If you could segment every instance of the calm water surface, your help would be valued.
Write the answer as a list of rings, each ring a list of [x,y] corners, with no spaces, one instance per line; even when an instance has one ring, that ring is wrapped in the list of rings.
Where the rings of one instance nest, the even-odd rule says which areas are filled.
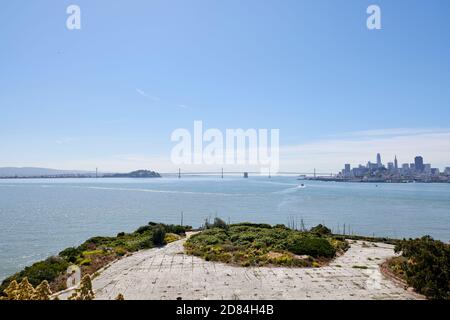
[[[180,179],[174,178],[150,179],[68,179],[46,180],[0,180],[0,275],[1,279],[36,261],[57,253],[68,246],[78,245],[90,237],[100,235],[114,235],[122,231],[130,232],[150,221],[169,223],[179,223],[182,210],[185,224],[200,226],[205,218],[217,216],[232,222],[250,221],[274,224],[303,219],[308,228],[322,222],[335,230],[342,230],[345,223],[346,229],[358,234],[395,237],[416,237],[428,234],[438,239],[450,241],[450,184],[370,184],[305,182],[305,188],[299,187],[300,182],[293,177],[264,178],[260,177],[247,179],[237,178],[193,177]]]

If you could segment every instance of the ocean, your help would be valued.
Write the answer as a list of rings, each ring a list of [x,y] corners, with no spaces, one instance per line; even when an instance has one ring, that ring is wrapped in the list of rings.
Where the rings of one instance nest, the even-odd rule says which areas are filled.
[[[59,252],[67,247],[78,245],[93,236],[111,236],[123,231],[130,232],[151,221],[157,222],[179,224],[183,216],[184,223],[198,228],[207,219],[212,219],[217,216],[228,222],[256,222],[274,224],[296,224],[299,228],[302,222],[309,228],[321,223],[338,232],[343,232],[345,223],[346,233],[375,236],[385,236],[398,238],[428,235],[446,242],[450,240],[450,184],[376,184],[300,181],[295,177],[252,177],[245,179],[238,177],[197,177],[149,179],[28,179],[0,180],[0,279],[20,270],[25,266]]]

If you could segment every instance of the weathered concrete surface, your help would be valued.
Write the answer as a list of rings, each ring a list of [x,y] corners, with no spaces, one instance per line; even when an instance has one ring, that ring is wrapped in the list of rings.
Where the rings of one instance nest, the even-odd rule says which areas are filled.
[[[212,299],[420,299],[421,297],[400,287],[382,275],[378,267],[384,260],[394,255],[393,247],[385,244],[366,245],[361,242],[354,242],[346,254],[338,258],[328,266],[320,268],[247,268],[235,267],[221,263],[207,262],[199,258],[183,254],[184,239],[161,248],[142,251],[114,263],[93,280],[93,284],[97,299],[113,299],[121,292],[127,300],[140,299],[176,299],[180,296],[183,300]],[[355,268],[353,266],[364,266],[368,269]]]

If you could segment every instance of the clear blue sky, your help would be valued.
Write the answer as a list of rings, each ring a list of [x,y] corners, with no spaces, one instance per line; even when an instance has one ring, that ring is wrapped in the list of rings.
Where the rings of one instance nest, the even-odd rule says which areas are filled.
[[[435,147],[424,156],[440,165],[450,164],[448,137],[450,112],[450,2],[446,0],[370,0],[285,0],[281,1],[231,0],[157,0],[104,1],[100,0],[43,0],[37,1],[11,0],[0,3],[0,166],[56,166],[61,168],[86,169],[99,166],[108,170],[128,170],[146,163],[161,170],[172,146],[170,135],[175,128],[191,128],[194,120],[203,120],[205,126],[219,128],[280,128],[282,146],[317,145],[321,140],[347,142],[360,139],[359,131],[395,129],[393,133],[379,135],[399,139],[398,128],[409,129],[414,134],[399,134],[408,141],[423,138],[423,131],[432,130]],[[382,31],[369,31],[366,27],[366,7],[377,3],[382,9]],[[80,5],[82,12],[82,29],[77,31],[66,30],[66,7],[71,4]],[[361,161],[374,151],[370,149],[358,155],[340,154],[351,162]],[[427,151],[420,147],[398,152],[407,157]],[[330,158],[330,169],[344,164],[338,156],[335,164]],[[391,157],[396,150],[381,150]],[[313,166],[298,159],[299,166]],[[317,153],[317,146],[306,150]],[[439,138],[443,144],[438,153]]]

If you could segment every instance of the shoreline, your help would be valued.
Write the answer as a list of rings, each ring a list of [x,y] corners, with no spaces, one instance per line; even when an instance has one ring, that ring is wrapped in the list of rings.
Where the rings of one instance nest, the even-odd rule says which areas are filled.
[[[302,181],[309,181],[328,182],[351,183],[356,183],[379,184],[450,184],[450,179],[447,181],[433,181],[413,180],[409,179],[401,180],[389,181],[391,180],[369,180],[357,179],[353,180],[351,179],[329,178],[306,178],[301,180]]]

